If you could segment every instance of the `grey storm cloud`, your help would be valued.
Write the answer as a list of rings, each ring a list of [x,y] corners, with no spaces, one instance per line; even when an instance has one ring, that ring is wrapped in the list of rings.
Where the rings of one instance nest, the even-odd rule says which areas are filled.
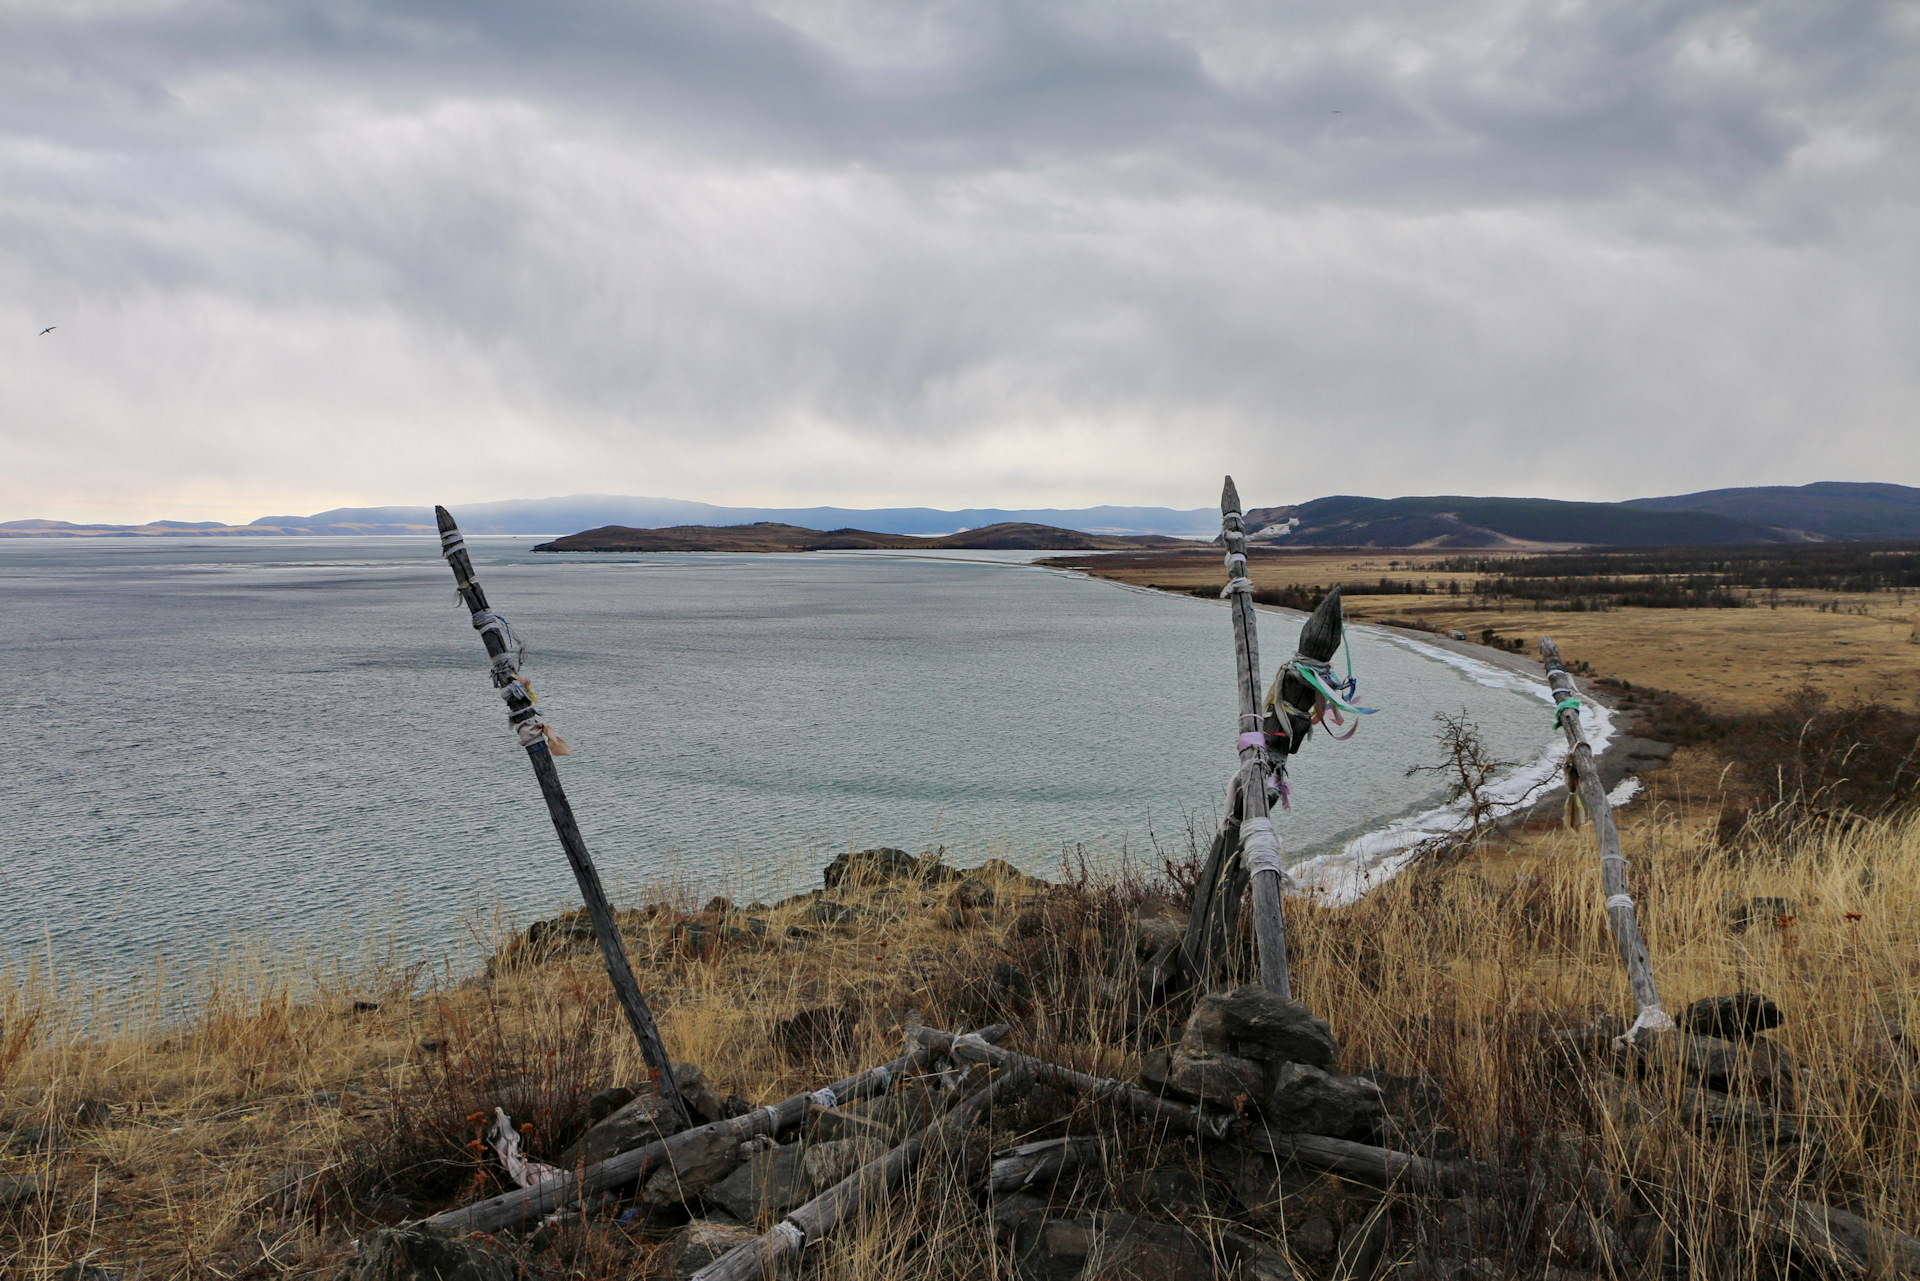
[[[758,502],[1201,502],[1229,467],[1263,500],[1333,493],[1497,492],[1603,497],[1818,479],[1920,480],[1915,158],[1920,5],[1445,2],[1393,5],[798,3],[187,3],[17,4],[0,15],[0,433],[17,462],[0,480],[4,516],[252,515],[333,505],[601,490]]]

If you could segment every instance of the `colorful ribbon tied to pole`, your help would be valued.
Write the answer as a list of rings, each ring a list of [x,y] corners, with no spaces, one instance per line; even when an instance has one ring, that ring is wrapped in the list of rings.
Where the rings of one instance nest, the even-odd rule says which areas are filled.
[[[1347,652],[1347,675],[1342,679],[1336,679],[1330,662],[1317,660],[1297,652],[1282,666],[1269,692],[1267,703],[1269,710],[1278,706],[1286,715],[1280,718],[1283,728],[1292,714],[1307,714],[1311,724],[1319,724],[1334,740],[1343,741],[1352,737],[1358,726],[1357,718],[1344,735],[1336,732],[1335,727],[1347,724],[1344,714],[1371,715],[1379,710],[1360,706],[1352,701],[1357,692],[1357,678],[1353,675],[1350,648]],[[1280,703],[1279,692],[1287,672],[1292,672],[1314,691],[1314,705],[1310,712]]]

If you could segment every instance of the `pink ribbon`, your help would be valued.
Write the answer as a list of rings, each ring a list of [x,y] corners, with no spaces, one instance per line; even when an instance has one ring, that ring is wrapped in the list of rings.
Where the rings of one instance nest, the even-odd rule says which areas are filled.
[[[1238,739],[1237,750],[1245,750],[1249,748],[1265,746],[1267,736],[1264,731],[1256,731],[1241,734]]]

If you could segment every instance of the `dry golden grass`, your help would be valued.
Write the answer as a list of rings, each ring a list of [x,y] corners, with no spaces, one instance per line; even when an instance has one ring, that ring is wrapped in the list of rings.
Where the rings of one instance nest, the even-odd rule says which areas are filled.
[[[1460,630],[1477,639],[1481,628],[1491,627],[1501,636],[1526,640],[1552,634],[1569,660],[1585,661],[1595,672],[1640,685],[1682,692],[1714,708],[1730,712],[1757,712],[1776,706],[1804,685],[1839,699],[1863,698],[1905,709],[1920,708],[1920,644],[1912,643],[1917,618],[1825,612],[1814,607],[1692,610],[1621,609],[1605,613],[1461,612],[1435,611],[1410,615],[1444,630]],[[1823,595],[1843,609],[1866,599],[1832,593]],[[1878,609],[1891,602],[1870,602]]]
[[[1756,712],[1775,705],[1804,685],[1843,700],[1855,696],[1910,710],[1920,707],[1920,612],[1902,607],[1892,595],[1796,590],[1784,594],[1779,608],[1717,609],[1617,609],[1605,612],[1534,611],[1529,608],[1467,609],[1459,596],[1351,596],[1343,598],[1346,616],[1356,621],[1405,619],[1479,640],[1483,629],[1530,644],[1538,635],[1553,635],[1567,660],[1587,663],[1594,673],[1642,685],[1681,692],[1721,712]],[[1459,552],[1398,551],[1362,554],[1306,551],[1254,557],[1248,572],[1257,590],[1397,579],[1428,580],[1439,594],[1454,580],[1467,592],[1482,574],[1435,572],[1430,564]],[[1089,556],[1076,564],[1090,574],[1136,585],[1183,591],[1218,587],[1224,579],[1216,553]]]
[[[1719,851],[1702,825],[1659,805],[1625,829],[1636,895],[1667,1005],[1740,989],[1770,993],[1788,1016],[1777,1036],[1807,1069],[1786,1119],[1818,1139],[1780,1149],[1684,1124],[1675,1082],[1645,1084],[1656,1113],[1630,1124],[1589,1102],[1615,1076],[1606,1061],[1562,1062],[1542,1050],[1542,1023],[1575,1026],[1629,1010],[1585,832],[1520,835],[1495,857],[1469,857],[1392,882],[1355,906],[1289,903],[1300,997],[1333,1023],[1348,1065],[1432,1075],[1464,1145],[1485,1160],[1543,1171],[1548,1203],[1585,1219],[1532,1228],[1521,1276],[1602,1223],[1640,1253],[1615,1261],[1634,1276],[1687,1244],[1698,1276],[1750,1277],[1772,1256],[1764,1225],[1791,1196],[1851,1209],[1909,1232],[1920,1226],[1920,1121],[1913,1054],[1898,1029],[1920,1027],[1920,827],[1870,827],[1793,850]],[[51,1174],[54,1193],[0,1217],[0,1262],[11,1277],[51,1277],[76,1258],[143,1264],[145,1277],[327,1275],[373,1223],[428,1213],[497,1188],[464,1119],[476,1103],[516,1097],[561,1116],[586,1090],[643,1076],[594,954],[581,950],[456,983],[375,966],[354,978],[289,978],[257,956],[209,978],[188,1021],[167,1026],[154,1007],[103,1011],[52,998],[34,974],[12,975],[0,994],[0,1126],[60,1128],[54,1150],[9,1152],[0,1174]],[[702,1064],[718,1090],[768,1102],[893,1056],[910,1009],[943,1026],[1011,1018],[1016,1046],[1125,1078],[1138,1069],[1137,1030],[1157,1020],[1128,993],[1128,920],[1173,911],[1165,891],[1135,881],[1033,892],[1003,881],[994,905],[957,919],[944,891],[836,893],[863,911],[838,929],[806,925],[807,899],[762,914],[768,935],[690,948],[677,910],[635,914],[627,929],[637,968],[675,1056]],[[912,1197],[816,1254],[817,1274],[875,1279],[1011,1275],[958,1166],[930,1164]],[[1213,1188],[1214,1207],[1184,1214],[1190,1227],[1215,1235],[1233,1220],[1284,1249],[1301,1216],[1341,1191],[1303,1178],[1280,1204],[1249,1214],[1226,1191],[1232,1174],[1178,1141],[1139,1141],[1131,1165],[1186,1162]],[[586,1278],[641,1275],[663,1234],[599,1219],[521,1257],[537,1272]],[[794,1056],[776,1043],[776,1023],[804,1008],[858,1002],[852,1042]],[[995,1141],[1117,1122],[1058,1099],[997,1121]],[[1797,904],[1786,926],[1730,932],[1727,904],[1764,894]],[[1571,1146],[1610,1190],[1606,1204],[1549,1158]],[[985,980],[1002,960],[1032,977],[1033,999],[1010,998]],[[1423,1207],[1400,1205],[1400,1248],[1419,1249]],[[723,933],[749,914],[719,910],[691,917]],[[110,1114],[75,1121],[82,1100],[103,1100]],[[1087,1183],[1071,1197],[1098,1202],[1108,1186]],[[534,1133],[536,1156],[566,1137]]]

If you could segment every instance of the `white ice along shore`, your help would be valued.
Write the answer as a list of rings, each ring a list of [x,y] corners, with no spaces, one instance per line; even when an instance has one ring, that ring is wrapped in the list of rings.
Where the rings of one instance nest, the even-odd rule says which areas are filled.
[[[1464,830],[1469,824],[1467,797],[1393,822],[1348,842],[1339,852],[1320,855],[1288,868],[1295,893],[1312,893],[1331,903],[1349,903],[1400,872],[1413,856],[1413,848],[1425,841]],[[1556,783],[1566,755],[1565,738],[1557,726],[1544,732],[1540,754],[1490,783],[1481,794],[1494,803],[1492,814],[1497,818],[1529,806]],[[1538,697],[1544,706],[1543,725],[1547,723],[1555,700],[1544,678],[1535,678],[1396,633],[1374,628],[1353,627],[1453,667],[1478,684]],[[1580,716],[1587,740],[1596,756],[1606,748],[1615,734],[1613,713],[1606,707],[1583,698]],[[1618,785],[1608,797],[1613,806],[1623,805],[1640,790],[1639,780],[1630,778]]]

